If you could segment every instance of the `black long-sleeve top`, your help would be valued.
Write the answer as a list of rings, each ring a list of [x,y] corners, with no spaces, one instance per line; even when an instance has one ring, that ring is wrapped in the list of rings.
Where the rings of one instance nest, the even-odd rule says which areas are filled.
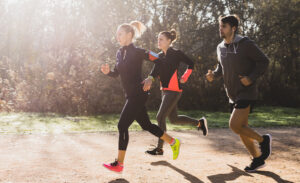
[[[182,91],[181,88],[180,81],[179,83],[180,78],[182,78],[186,81],[192,72],[194,68],[194,62],[187,56],[181,51],[171,47],[167,50],[166,55],[163,52],[159,53],[159,56],[160,62],[154,65],[150,74],[150,75],[154,77],[154,78],[159,76],[161,83],[162,90]],[[182,62],[188,65],[185,74],[181,77],[178,76],[178,70],[180,63],[181,62]]]
[[[146,93],[147,92],[143,91],[142,76],[142,66],[143,60],[146,60],[151,61],[155,63],[159,62],[158,55],[153,52],[140,48],[136,47],[132,44],[123,47],[118,50],[116,55],[117,59],[114,69],[108,75],[112,77],[116,77],[120,75],[122,85],[125,92],[126,99],[127,98],[138,96]]]

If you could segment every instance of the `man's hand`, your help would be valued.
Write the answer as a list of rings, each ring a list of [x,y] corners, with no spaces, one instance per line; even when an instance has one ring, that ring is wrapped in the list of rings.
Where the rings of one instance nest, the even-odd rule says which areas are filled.
[[[239,75],[240,80],[241,82],[244,86],[248,86],[252,84],[252,83],[251,79],[247,76],[243,76]]]
[[[208,70],[208,73],[206,75],[206,79],[210,82],[212,82],[214,79],[214,75],[212,71],[210,70]]]

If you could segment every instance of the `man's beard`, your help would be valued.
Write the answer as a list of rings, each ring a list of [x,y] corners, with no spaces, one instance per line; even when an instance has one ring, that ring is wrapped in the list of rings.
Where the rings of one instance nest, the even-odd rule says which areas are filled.
[[[229,38],[232,36],[233,32],[232,32],[226,36],[224,33],[220,33],[220,38],[224,39]]]
[[[223,33],[219,33],[220,38],[224,38],[222,39],[226,38],[225,34]]]

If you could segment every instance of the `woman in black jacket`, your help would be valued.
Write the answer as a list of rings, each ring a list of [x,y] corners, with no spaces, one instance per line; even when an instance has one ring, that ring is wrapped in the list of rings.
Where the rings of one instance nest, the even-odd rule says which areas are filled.
[[[159,55],[160,62],[156,63],[153,68],[149,77],[145,80],[144,89],[146,91],[150,89],[152,82],[154,78],[159,77],[160,81],[161,81],[162,99],[160,107],[157,116],[158,125],[162,130],[166,131],[166,118],[167,116],[172,123],[189,123],[193,124],[203,131],[203,135],[206,136],[208,132],[207,125],[207,121],[204,117],[198,120],[184,115],[177,115],[177,104],[182,94],[182,89],[181,85],[186,82],[191,74],[194,67],[193,61],[186,56],[183,52],[172,47],[172,43],[176,40],[176,33],[175,29],[170,31],[164,31],[159,33],[158,38],[158,48],[162,50],[162,51]],[[163,155],[163,141],[159,138],[157,147],[153,148],[145,152],[152,155]],[[182,62],[188,65],[185,73],[179,78],[178,72],[179,66],[181,62]]]
[[[149,132],[170,144],[173,152],[173,159],[177,159],[179,153],[180,143],[178,139],[171,137],[158,127],[158,126],[151,123],[145,106],[148,95],[148,92],[143,91],[142,68],[142,63],[144,59],[156,62],[160,61],[154,53],[134,46],[132,42],[135,35],[135,31],[142,32],[143,24],[137,21],[135,21],[128,24],[123,24],[118,27],[117,34],[117,39],[121,47],[117,53],[117,62],[113,70],[111,72],[108,64],[101,65],[101,71],[105,74],[112,77],[116,77],[120,75],[122,85],[124,89],[126,97],[126,102],[123,108],[118,125],[119,135],[119,145],[118,158],[112,163],[102,165],[112,171],[118,172],[122,172],[124,160],[129,138],[128,131],[129,126],[136,120],[144,130],[149,131]]]

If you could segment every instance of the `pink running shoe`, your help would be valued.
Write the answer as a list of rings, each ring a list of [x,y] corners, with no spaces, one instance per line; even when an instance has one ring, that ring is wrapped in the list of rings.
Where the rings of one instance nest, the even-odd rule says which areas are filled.
[[[108,164],[104,164],[102,165],[111,171],[118,172],[116,173],[121,173],[123,169],[123,165],[119,165],[121,164],[116,160],[112,163]]]

